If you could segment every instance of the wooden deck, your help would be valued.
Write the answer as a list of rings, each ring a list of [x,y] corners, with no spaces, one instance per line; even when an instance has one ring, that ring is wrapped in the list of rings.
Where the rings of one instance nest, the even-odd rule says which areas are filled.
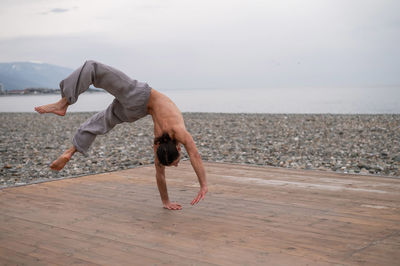
[[[198,192],[197,180],[189,162],[183,162],[179,167],[166,169],[170,198],[183,204],[183,211],[169,211],[162,208],[156,185],[152,166],[96,175],[66,179],[0,190],[0,265],[161,265],[387,265],[400,265],[400,179],[369,176],[337,174],[328,172],[291,170],[279,168],[211,163],[206,163],[209,186],[209,193],[206,199],[193,208],[189,203]]]

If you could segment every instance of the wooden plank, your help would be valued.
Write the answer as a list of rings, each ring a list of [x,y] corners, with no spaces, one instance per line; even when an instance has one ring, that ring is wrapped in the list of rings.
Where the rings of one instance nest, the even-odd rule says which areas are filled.
[[[41,260],[29,255],[7,247],[1,247],[0,250],[0,259],[1,265],[51,265],[50,263],[42,261]]]
[[[29,242],[25,235],[19,238],[15,238],[16,235],[13,231],[11,234],[7,234],[6,230],[2,230],[2,237],[7,236],[7,242],[5,242],[0,240],[0,250],[6,251],[7,250],[17,251],[22,254],[27,255],[32,258],[28,261],[32,261],[37,258],[37,264],[42,264],[55,265],[56,262],[58,266],[59,265],[84,265],[93,266],[99,264],[94,264],[87,261],[71,257],[67,251],[59,252],[55,252],[39,246],[37,240],[32,244],[27,243]],[[14,257],[15,254],[7,256],[7,258]],[[25,263],[26,259],[23,260]]]
[[[153,251],[142,248],[136,245],[130,245],[116,239],[104,238],[97,234],[95,235],[75,231],[47,225],[12,217],[6,217],[6,219],[13,221],[6,227],[0,223],[1,232],[12,241],[23,239],[24,242],[39,248],[70,257],[102,265],[128,265],[133,261],[137,260],[144,264],[149,265],[158,264],[162,261],[178,261],[180,265],[188,265],[183,262],[189,262],[184,258],[175,258],[167,254],[161,254],[161,256]],[[6,243],[0,244],[0,246],[5,245]],[[5,217],[1,217],[3,222]],[[58,259],[54,262],[60,262]],[[61,263],[64,265],[70,263]],[[36,250],[36,254],[40,251]]]
[[[400,179],[371,176],[349,175],[317,171],[305,171],[268,167],[206,163],[209,185],[209,193],[205,201],[194,207],[187,205],[198,192],[198,184],[190,163],[184,162],[177,168],[167,168],[167,181],[171,198],[186,203],[182,211],[174,212],[162,209],[154,177],[154,166],[149,166],[115,172],[62,180],[0,190],[0,249],[14,251],[17,263],[58,263],[62,265],[79,264],[114,264],[127,265],[134,260],[142,264],[211,265],[262,265],[269,263],[280,265],[334,265],[338,264],[355,265],[394,265],[399,259],[398,255],[400,224]],[[0,263],[11,262],[3,254],[0,258]]]

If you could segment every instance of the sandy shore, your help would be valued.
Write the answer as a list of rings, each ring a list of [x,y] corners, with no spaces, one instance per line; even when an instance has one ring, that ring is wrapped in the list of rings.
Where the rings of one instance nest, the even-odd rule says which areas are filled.
[[[271,114],[224,114],[202,113],[183,113],[187,128],[192,134],[204,160],[209,161],[241,163],[305,169],[316,169],[349,173],[373,174],[387,176],[400,176],[400,115],[331,115]],[[70,146],[73,135],[80,124],[94,113],[69,113],[64,117],[47,114],[42,116],[35,113],[0,113],[1,132],[0,137],[0,187],[30,183],[44,180],[125,169],[153,162],[152,144],[153,138],[152,118],[147,117],[134,123],[126,123],[119,125],[106,135],[98,136],[87,157],[77,153],[61,172],[50,171],[48,165]]]

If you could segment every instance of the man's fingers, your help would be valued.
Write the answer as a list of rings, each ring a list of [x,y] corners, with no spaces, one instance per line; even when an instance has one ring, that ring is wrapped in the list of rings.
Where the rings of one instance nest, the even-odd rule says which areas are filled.
[[[191,205],[192,203],[192,205],[196,204],[198,196],[192,201]]]
[[[181,210],[182,208],[182,206],[180,204],[176,203],[172,203],[166,206],[163,207],[170,210]]]
[[[200,200],[204,200],[206,192],[200,191],[193,201],[192,200],[191,205],[197,204]]]
[[[193,205],[198,203],[200,199],[200,195],[198,195],[192,202],[191,204]]]

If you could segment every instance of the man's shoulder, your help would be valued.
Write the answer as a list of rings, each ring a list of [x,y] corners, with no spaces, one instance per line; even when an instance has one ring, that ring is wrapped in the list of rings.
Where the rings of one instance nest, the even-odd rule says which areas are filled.
[[[184,125],[180,124],[176,124],[176,125],[171,126],[171,131],[172,131],[174,135],[179,134],[179,135],[182,134],[189,134],[189,133]]]
[[[186,129],[184,126],[177,126],[176,128],[175,126],[173,133],[174,131],[174,139],[175,139],[180,143],[184,145],[191,141],[193,139],[191,135]]]

